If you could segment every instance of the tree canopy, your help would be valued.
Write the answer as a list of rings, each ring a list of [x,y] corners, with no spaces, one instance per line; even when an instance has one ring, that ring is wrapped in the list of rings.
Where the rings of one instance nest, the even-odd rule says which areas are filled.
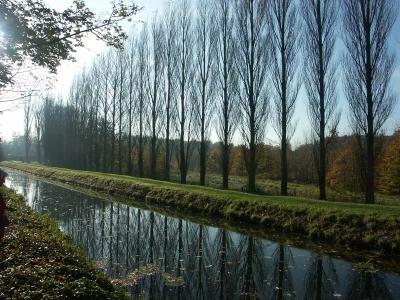
[[[13,78],[18,69],[26,62],[30,62],[36,65],[47,68],[52,72],[56,72],[57,68],[62,60],[73,60],[76,47],[83,46],[83,38],[85,33],[90,33],[111,46],[122,47],[123,42],[127,37],[121,26],[120,21],[126,20],[130,21],[132,16],[137,13],[138,7],[133,4],[127,4],[123,1],[114,2],[111,10],[107,16],[99,17],[88,8],[83,0],[74,0],[72,6],[62,11],[51,8],[41,0],[0,0],[0,88],[13,83]]]

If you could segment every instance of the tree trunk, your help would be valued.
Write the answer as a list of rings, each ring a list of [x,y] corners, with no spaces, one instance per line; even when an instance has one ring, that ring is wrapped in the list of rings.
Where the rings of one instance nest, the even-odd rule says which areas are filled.
[[[286,57],[285,25],[282,25],[280,33],[280,37],[282,45],[280,51],[281,49],[281,65],[282,69],[281,80],[282,95],[281,102],[282,107],[281,132],[281,195],[287,196],[288,173],[287,156],[287,98],[287,94]],[[285,24],[284,13],[282,17],[283,19],[282,24]]]
[[[165,155],[165,164],[164,175],[164,179],[168,181],[170,180],[170,117],[171,119],[170,112],[171,94],[170,90],[171,86],[170,79],[168,79],[168,92],[167,96],[166,117],[166,128]]]
[[[374,165],[375,161],[374,152],[374,132],[373,93],[373,81],[372,64],[371,41],[371,26],[368,20],[364,26],[365,30],[366,40],[366,85],[367,107],[367,132],[366,136],[367,142],[367,157],[366,184],[365,195],[366,199],[366,203],[372,204],[375,202],[374,195]],[[368,10],[368,17],[369,15],[369,8]]]
[[[368,119],[368,123],[367,146],[367,163],[366,186],[366,203],[372,204],[375,202],[374,195],[374,159],[375,161],[374,152],[374,142],[373,123],[372,118],[374,117],[369,117]],[[372,105],[368,106],[368,110],[369,116],[372,116]]]
[[[119,115],[118,134],[118,174],[122,174],[122,122],[123,116],[122,103],[122,99],[123,79],[123,66],[121,65],[120,81],[119,102]]]
[[[319,99],[320,117],[319,140],[319,200],[326,200],[326,152],[325,129],[325,81],[324,83],[325,76],[325,72],[323,59],[324,55],[323,50],[323,28],[321,14],[321,2],[318,0],[317,7],[318,36],[319,69]]]
[[[156,177],[156,164],[157,160],[156,153],[156,138],[157,140],[156,133],[156,94],[154,94],[153,104],[152,111],[152,128],[151,147],[150,157],[151,171],[151,178],[155,179]],[[156,92],[154,89],[154,93]]]
[[[131,176],[133,167],[132,164],[132,153],[131,155],[132,149],[132,114],[133,94],[133,77],[132,62],[129,63],[131,63],[131,67],[129,77],[130,75],[129,92],[129,107],[128,111],[129,115],[128,120],[129,118],[128,125],[129,127],[128,132],[128,138],[127,159],[127,174]]]
[[[25,161],[26,163],[30,163],[29,154],[29,149],[30,147],[28,137],[25,137]]]
[[[156,136],[155,131],[153,128],[153,133],[151,141],[151,178],[155,179],[156,177],[156,163],[157,159],[156,148]]]
[[[144,175],[143,155],[143,126],[142,115],[140,115],[140,129],[139,136],[138,155],[138,161],[139,177],[143,177]]]
[[[119,129],[118,138],[118,173],[121,174],[122,174],[122,96],[120,96],[119,107],[119,126],[118,131]]]
[[[184,130],[184,108],[182,108],[182,119],[181,123],[180,142],[180,164],[181,182],[182,184],[186,184],[186,166],[185,149]]]
[[[110,167],[110,171],[111,173],[114,172],[115,151],[115,133],[116,113],[116,101],[117,81],[117,77],[114,82],[114,84],[113,89],[114,89],[112,101],[112,119],[111,138],[111,148]]]
[[[223,120],[224,124],[223,125],[223,134],[222,157],[222,172],[223,182],[222,186],[224,190],[229,188],[229,170],[230,156],[229,133],[229,111],[228,88],[228,81],[227,58],[228,54],[227,43],[226,24],[224,27],[223,44]]]
[[[206,165],[206,145],[204,127],[204,121],[202,121],[201,137],[200,146],[200,185],[204,186],[205,185]]]
[[[230,147],[228,143],[225,138],[225,140],[222,146],[222,171],[223,183],[222,185],[223,189],[228,189],[229,187],[229,169],[230,151]]]
[[[40,138],[37,138],[37,158],[39,163],[41,164],[42,162],[41,155],[41,151]],[[37,132],[37,136],[40,136],[40,131],[38,130]]]
[[[249,153],[249,157],[248,176],[248,192],[252,193],[256,192],[256,147],[254,139],[254,132],[252,132],[251,143],[250,142]]]
[[[128,133],[128,139],[127,158],[127,174],[131,176],[133,167],[132,164],[132,156],[131,151],[132,153],[132,104],[130,101],[129,114],[129,120],[128,124],[129,128]]]
[[[157,79],[158,65],[159,64],[155,63],[154,70],[153,94],[152,105],[152,128],[151,149],[150,157],[151,171],[151,178],[155,179],[156,177],[157,158],[156,147],[157,138],[156,134],[157,116]]]
[[[138,161],[139,177],[143,177],[144,175],[143,155],[143,97],[142,90],[143,92],[143,87],[141,87],[140,101],[139,106],[139,134],[138,153]]]
[[[107,113],[108,109],[107,104],[107,95],[106,95],[104,100],[103,117],[103,132],[102,136],[103,140],[103,147],[102,152],[103,150],[102,165],[102,171],[105,172],[106,172],[107,168],[107,159],[106,155],[107,151]],[[105,93],[107,93],[108,85],[108,81],[106,78],[105,89]]]
[[[250,42],[249,74],[249,89],[248,98],[250,113],[250,125],[250,136],[248,164],[247,168],[248,170],[248,191],[252,193],[256,192],[256,170],[257,166],[256,159],[256,128],[255,124],[256,108],[255,97],[254,93],[255,81],[255,56],[254,49],[255,51],[254,30],[253,5],[254,5],[253,1],[250,1],[250,38],[251,44]]]
[[[181,106],[180,137],[180,168],[181,182],[182,184],[186,184],[186,179],[187,171],[186,167],[185,146],[185,113],[186,115],[185,106],[185,94],[184,96],[185,88],[185,67],[183,62],[182,67],[182,73],[181,94]],[[186,49],[183,49],[183,54],[185,50]]]

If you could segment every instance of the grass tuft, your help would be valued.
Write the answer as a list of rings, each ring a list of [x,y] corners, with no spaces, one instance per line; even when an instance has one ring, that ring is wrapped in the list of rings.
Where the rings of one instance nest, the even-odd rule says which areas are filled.
[[[0,241],[0,299],[126,299],[125,293],[115,288],[104,274],[97,270],[93,262],[88,259],[80,248],[72,243],[69,238],[61,233],[56,222],[47,215],[42,215],[30,209],[23,198],[10,189],[3,187],[0,190],[1,195],[6,201],[9,212],[11,224],[6,230],[5,240]]]

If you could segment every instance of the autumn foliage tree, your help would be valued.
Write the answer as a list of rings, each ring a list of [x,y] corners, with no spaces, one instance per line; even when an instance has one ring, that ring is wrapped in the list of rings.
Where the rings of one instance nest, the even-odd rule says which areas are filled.
[[[333,161],[330,169],[327,174],[327,182],[329,187],[338,190],[344,190],[360,192],[362,189],[362,182],[360,166],[356,150],[355,149],[354,142],[353,145],[349,145],[344,148],[337,156]]]
[[[383,151],[381,162],[378,166],[378,176],[377,180],[378,182],[377,187],[379,191],[390,194],[400,194],[400,129],[398,129],[393,136]]]
[[[394,68],[395,57],[390,53],[388,46],[390,33],[396,19],[397,2],[392,0],[345,0],[343,4],[343,26],[345,33],[344,41],[347,51],[344,61],[345,91],[351,114],[353,125],[357,134],[363,137],[359,144],[364,153],[365,167],[365,203],[374,203],[375,170],[376,156],[375,149],[376,137],[391,113],[396,99],[390,88],[390,83]]]

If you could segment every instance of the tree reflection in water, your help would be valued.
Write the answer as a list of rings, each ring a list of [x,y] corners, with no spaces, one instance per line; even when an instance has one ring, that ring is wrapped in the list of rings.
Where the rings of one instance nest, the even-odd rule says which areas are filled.
[[[124,204],[108,202],[86,195],[42,182],[14,172],[9,171],[8,185],[15,188],[26,197],[30,206],[41,212],[48,212],[59,221],[60,228],[72,237],[73,241],[82,246],[88,255],[98,262],[98,267],[113,278],[128,291],[132,298],[155,299],[334,299],[400,299],[400,278],[397,274],[357,270],[350,262],[329,258],[316,253],[228,231],[224,229],[201,225]]]
[[[392,293],[386,283],[386,275],[378,273],[369,271],[362,271],[358,272],[354,272],[350,273],[348,279],[350,283],[350,287],[348,291],[347,299],[358,299],[362,300],[377,299],[388,299],[386,300],[395,299],[399,299],[394,297]]]
[[[313,253],[310,257],[308,262],[307,271],[305,278],[305,299],[314,300],[331,299],[335,299],[335,288],[339,283],[339,278],[335,268],[335,265],[332,259],[328,257],[324,258],[324,257],[318,254]]]

